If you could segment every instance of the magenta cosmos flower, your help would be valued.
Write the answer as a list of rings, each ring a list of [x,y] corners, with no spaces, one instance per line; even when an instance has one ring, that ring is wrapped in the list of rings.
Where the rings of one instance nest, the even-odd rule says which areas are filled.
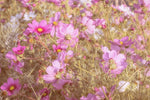
[[[17,79],[18,80],[13,80],[13,78],[8,78],[7,83],[4,83],[1,87],[2,90],[7,92],[9,96],[14,95],[18,92],[19,92],[20,88],[21,90],[21,85],[19,84],[19,80]]]
[[[58,53],[67,49],[67,46],[65,45],[57,44],[59,45],[54,45],[52,46],[55,53],[56,51]]]
[[[38,35],[47,34],[45,33],[50,33],[51,31],[51,25],[49,25],[48,26],[47,21],[43,20],[39,23],[35,20],[33,20],[31,24],[30,22],[28,25],[29,27],[26,29],[30,31],[29,32],[33,33],[37,33]]]
[[[109,48],[106,47],[102,47],[102,51],[104,52],[103,56],[103,60],[105,61],[101,62],[104,64],[100,64],[100,66],[106,74],[107,73],[108,73],[112,75],[112,76],[116,76],[117,74],[121,74],[123,70],[127,67],[126,58],[124,54],[118,54],[115,50],[111,50],[111,51],[107,49]]]
[[[8,58],[10,63],[12,63],[7,67],[11,68],[14,67],[14,70],[20,73],[21,75],[22,73],[23,72],[19,69],[22,68],[24,66],[24,62],[22,61],[18,61],[16,55],[12,52],[11,51],[9,52],[4,56],[7,58]]]
[[[57,43],[63,44],[66,45],[73,46],[73,48],[78,41],[78,37],[77,39],[78,33],[78,29],[74,29],[73,25],[71,24],[63,24],[65,25],[61,25],[59,28],[59,33],[55,35],[57,36],[55,37],[58,37]]]
[[[22,46],[18,45],[17,47],[13,47],[12,49],[15,54],[19,55],[23,54],[26,47],[24,46]]]

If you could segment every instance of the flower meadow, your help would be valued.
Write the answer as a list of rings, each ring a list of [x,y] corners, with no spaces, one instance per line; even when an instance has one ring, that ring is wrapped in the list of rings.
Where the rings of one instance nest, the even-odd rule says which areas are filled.
[[[0,3],[0,100],[150,100],[150,24],[150,0],[75,0],[1,0]]]

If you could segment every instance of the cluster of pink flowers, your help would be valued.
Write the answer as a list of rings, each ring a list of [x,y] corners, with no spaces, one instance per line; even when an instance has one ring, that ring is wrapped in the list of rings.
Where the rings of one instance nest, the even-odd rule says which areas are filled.
[[[60,11],[54,12],[53,17],[46,16],[45,19],[39,20],[35,18],[36,16],[32,12],[34,19],[28,20],[26,28],[24,28],[22,36],[18,35],[18,39],[19,43],[9,51],[5,54],[5,58],[8,60],[9,64],[8,68],[13,68],[20,75],[24,75],[25,70],[22,70],[26,63],[31,62],[37,63],[39,72],[39,77],[35,76],[38,81],[35,85],[36,87],[41,82],[44,87],[36,92],[34,96],[39,96],[41,100],[48,100],[52,99],[48,96],[54,91],[59,91],[60,94],[63,95],[66,100],[100,100],[107,99],[112,100],[112,96],[116,90],[123,92],[125,91],[126,87],[130,85],[130,83],[125,81],[121,81],[120,83],[126,83],[122,90],[120,84],[118,89],[116,88],[117,84],[109,86],[103,84],[98,86],[99,88],[92,87],[94,92],[93,92],[83,96],[77,97],[73,95],[72,96],[68,95],[70,91],[65,89],[65,87],[73,85],[80,82],[80,77],[76,77],[76,73],[78,73],[78,69],[76,70],[75,68],[79,68],[80,71],[84,71],[89,74],[95,76],[83,68],[87,67],[85,62],[85,67],[80,63],[80,60],[86,61],[93,53],[95,53],[92,59],[96,62],[99,62],[95,68],[101,71],[101,73],[110,77],[114,79],[120,75],[121,76],[129,66],[135,66],[140,63],[141,66],[149,66],[149,56],[143,59],[143,57],[136,50],[143,51],[147,48],[148,38],[143,35],[145,31],[149,37],[149,29],[145,29],[144,25],[148,24],[150,18],[146,20],[143,10],[142,6],[146,7],[148,13],[150,10],[150,4],[149,0],[139,0],[139,3],[134,5],[134,11],[125,5],[116,6],[112,5],[113,9],[111,13],[113,21],[109,19],[101,17],[105,14],[103,12],[99,13],[100,16],[95,16],[91,9],[94,9],[95,12],[99,11],[92,6],[97,6],[97,3],[102,2],[101,0],[68,0],[68,2],[64,0],[40,0],[36,3],[39,4],[42,2],[48,3],[59,8],[63,8]],[[3,83],[0,87],[2,91],[7,92],[7,96],[17,95],[23,86],[19,83],[19,79],[14,80],[13,78],[9,77],[6,83]],[[136,39],[131,36],[125,36],[116,29],[112,24],[118,26],[124,22],[128,26],[126,30],[134,34],[136,28],[142,28],[142,33],[138,33],[135,35]],[[106,44],[101,45],[99,40],[103,33],[104,38],[100,39],[104,39],[108,36],[105,36],[105,32],[109,32],[113,31],[114,36],[122,36],[117,38],[109,38],[105,40]],[[18,0],[25,8],[29,8],[31,12],[32,10],[37,5],[27,0]],[[143,27],[137,26],[129,21],[131,17],[133,22],[136,22],[135,18],[137,17],[138,16],[139,22]],[[150,75],[150,68],[143,69],[145,70],[144,75],[148,78]],[[89,51],[86,47],[85,41],[89,41],[90,45],[88,45]],[[105,0],[105,7],[107,8],[109,0]],[[117,10],[121,15],[117,16],[114,16]],[[17,17],[20,21],[23,15],[21,12],[21,16]],[[74,10],[78,12],[77,17],[73,12]],[[70,6],[70,12],[64,10],[64,8],[68,10]],[[69,12],[65,17],[64,13]],[[33,73],[35,71],[31,71],[29,75]],[[134,67],[130,69],[137,70]],[[129,59],[132,63],[128,63]],[[74,68],[70,68],[70,66],[74,66]],[[73,63],[77,60],[78,63]],[[11,21],[14,20],[12,16]],[[99,53],[100,51],[100,55],[95,55]],[[43,13],[46,13],[45,9]],[[146,51],[146,54],[150,53]],[[25,84],[23,88],[26,88]],[[94,45],[91,46],[92,42]],[[106,46],[107,42],[109,45]],[[77,80],[72,80],[75,78]],[[139,81],[135,83],[140,83]],[[1,67],[0,72],[1,74]],[[137,16],[134,15],[137,14]],[[111,30],[108,29],[111,28]]]

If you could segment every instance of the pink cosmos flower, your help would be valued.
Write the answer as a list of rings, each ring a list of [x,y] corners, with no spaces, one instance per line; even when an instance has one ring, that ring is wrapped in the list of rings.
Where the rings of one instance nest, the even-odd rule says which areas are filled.
[[[114,39],[114,41],[110,41],[111,45],[111,49],[119,52],[121,49],[126,50],[130,52],[133,50],[129,47],[132,47],[130,46],[134,43],[131,38],[130,41],[128,36],[125,36],[127,37],[123,37],[122,39]]]
[[[23,6],[24,7],[29,8],[27,9],[32,10],[32,7],[30,3],[28,2],[31,0],[19,0]]]
[[[7,91],[7,92],[9,96],[14,95],[18,92],[19,92],[20,88],[21,90],[21,85],[19,84],[19,80],[17,79],[18,80],[13,80],[13,78],[8,78],[7,83],[4,83],[1,87],[1,88],[3,91]]]
[[[59,33],[55,35],[57,36],[55,37],[58,37],[57,43],[62,43],[60,44],[68,45],[74,47],[77,42],[78,42],[78,37],[77,39],[78,33],[78,29],[74,29],[73,25],[71,24],[63,24],[65,25],[61,25],[59,28]]]
[[[71,59],[74,55],[73,51],[71,50],[67,51],[68,52],[64,51],[63,51],[58,54],[58,60],[61,62],[65,62],[63,61]]]
[[[63,75],[64,75],[65,70],[64,65],[61,66],[58,60],[56,60],[51,64],[54,66],[49,66],[46,70],[46,71],[48,74],[49,75],[44,75],[43,78],[47,83],[52,83],[52,84],[55,88],[55,89],[59,90],[62,89],[65,84],[70,82],[70,80],[66,80]]]
[[[81,100],[98,100],[96,96],[97,95],[91,94],[89,93],[87,97],[82,96],[80,99]]]
[[[46,88],[43,89],[39,91],[39,96],[40,94],[41,98],[40,100],[49,100],[50,99],[49,96],[50,90]]]
[[[78,0],[69,0],[68,4],[69,2],[69,6],[71,6],[73,8],[78,7],[80,3],[80,1]]]
[[[44,75],[43,78],[47,83],[52,83],[56,81],[58,77],[59,78],[63,76],[61,74],[63,73],[61,73],[63,70],[63,66],[60,65],[59,61],[55,60],[52,64],[52,66],[48,66],[46,70],[46,71],[48,74],[49,75]]]
[[[95,88],[96,94],[97,96],[97,100],[100,100],[105,98],[105,95],[107,92],[106,87],[104,86],[100,87],[99,89]],[[105,94],[104,93],[105,91]]]
[[[115,50],[111,50],[111,51],[107,49],[109,48],[106,47],[102,47],[102,51],[104,52],[103,57],[104,62],[101,62],[104,64],[100,64],[100,66],[103,70],[105,73],[109,73],[110,74],[114,77],[118,74],[121,74],[123,70],[127,67],[126,58],[124,54],[118,54]]]
[[[141,50],[145,49],[146,43],[147,43],[146,39],[143,39],[145,38],[141,35],[137,35],[137,37],[135,41],[135,45],[137,49]]]
[[[57,44],[59,45],[54,45],[52,46],[54,51],[55,52],[59,53],[60,52],[67,49],[67,46],[65,45]]]
[[[112,7],[124,13],[124,16],[130,17],[128,16],[134,16],[134,14],[130,9],[129,7],[125,5],[115,6],[112,5]]]
[[[51,34],[52,37],[56,34],[58,33],[59,27],[61,24],[59,21],[60,17],[60,14],[62,13],[58,12],[56,14],[55,12],[55,17],[50,18],[50,22],[48,22],[52,25]]]
[[[144,0],[145,5],[148,9],[149,12],[150,10],[150,0]]]
[[[93,5],[94,4],[99,2],[101,0],[92,0]]]
[[[54,4],[59,6],[60,5],[62,1],[65,1],[63,0],[46,0],[49,2],[54,3]]]
[[[105,19],[95,19],[95,25],[98,26],[100,25],[102,28],[106,28],[106,23]]]
[[[23,54],[26,47],[24,46],[18,45],[17,47],[13,47],[12,49],[15,54],[19,55]]]
[[[46,21],[44,20],[43,20],[39,23],[35,20],[33,20],[32,23],[30,23],[28,24],[29,28],[28,26],[27,30],[32,33],[37,33],[38,35],[47,34],[45,33],[50,33],[51,31],[51,25],[48,25]]]
[[[91,19],[87,17],[83,17],[81,22],[85,27],[85,33],[88,34],[93,34],[95,32],[95,28],[96,28],[94,24],[94,21]]]
[[[4,56],[10,60],[8,61],[12,64],[11,65],[7,67],[11,68],[14,67],[14,70],[20,73],[21,75],[22,73],[23,72],[19,69],[22,68],[24,66],[24,62],[22,61],[18,61],[16,55],[12,52],[11,51],[9,52]]]

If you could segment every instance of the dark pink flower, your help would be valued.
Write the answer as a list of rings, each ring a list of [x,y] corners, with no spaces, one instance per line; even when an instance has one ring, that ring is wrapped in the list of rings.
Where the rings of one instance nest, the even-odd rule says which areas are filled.
[[[54,45],[52,46],[54,51],[55,52],[59,53],[60,52],[63,50],[66,50],[67,48],[67,46],[65,45],[57,44],[59,45]]]
[[[28,24],[29,28],[28,26],[27,30],[32,33],[37,33],[38,35],[47,34],[45,33],[50,33],[51,31],[51,25],[48,25],[46,20],[42,20],[39,24],[36,20],[33,20],[32,23],[30,23]]]
[[[13,47],[12,49],[15,54],[19,55],[23,54],[26,47],[24,46],[22,46],[18,45],[17,47]]]
[[[21,90],[21,85],[19,84],[19,80],[17,79],[18,80],[13,80],[13,78],[8,78],[7,83],[4,83],[1,87],[1,88],[3,91],[7,91],[7,92],[9,96],[14,95],[18,92],[19,92],[20,88]]]

